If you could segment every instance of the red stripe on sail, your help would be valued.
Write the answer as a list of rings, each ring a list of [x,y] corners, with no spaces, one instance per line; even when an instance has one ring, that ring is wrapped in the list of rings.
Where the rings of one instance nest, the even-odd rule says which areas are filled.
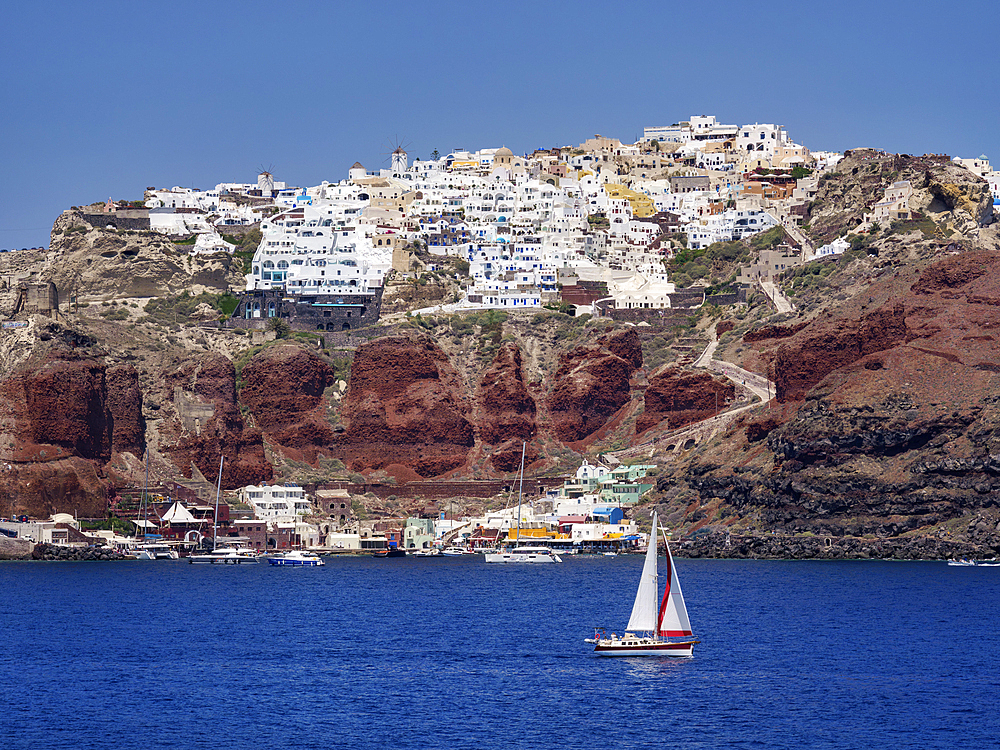
[[[665,614],[671,590],[672,570],[672,560],[668,547],[666,556],[667,566],[666,584],[663,597],[659,608],[657,624],[657,629],[660,635],[669,637],[669,633],[662,631],[662,625],[663,619]],[[654,535],[656,530],[654,528]]]
[[[670,637],[680,637],[689,636],[693,635],[693,632],[689,630],[671,630],[665,631],[661,630],[660,633],[661,636]]]

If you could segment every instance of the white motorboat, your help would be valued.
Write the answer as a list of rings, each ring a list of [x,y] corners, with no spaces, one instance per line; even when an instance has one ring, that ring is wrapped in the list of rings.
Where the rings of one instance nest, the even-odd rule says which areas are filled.
[[[421,549],[415,550],[409,553],[409,556],[416,557],[439,557],[443,556],[442,551],[436,548],[429,549]]]
[[[972,559],[965,558],[961,559],[950,559],[947,564],[950,566],[969,567],[1000,567],[1000,563],[995,562],[995,558],[989,561],[979,561]]]
[[[135,546],[134,550],[136,559],[141,560],[175,560],[179,559],[179,555],[177,551],[169,545],[165,543],[146,543]]]
[[[188,561],[193,564],[221,564],[234,565],[259,563],[259,555],[254,549],[243,547],[221,547],[206,553],[189,555]]]
[[[272,557],[268,557],[269,565],[282,566],[311,567],[323,566],[326,564],[319,555],[311,552],[300,550],[294,550]]]
[[[462,548],[458,547],[447,547],[442,550],[441,553],[443,556],[456,557],[461,556],[467,554],[467,551]]]
[[[657,546],[658,519],[654,511],[650,540],[631,615],[626,630],[622,636],[612,633],[609,638],[600,630],[585,642],[595,644],[595,653],[604,656],[656,656],[689,657],[693,655],[693,647],[701,641],[690,639],[692,632],[679,582],[665,534],[667,570],[666,575],[667,583],[662,600],[658,602]],[[680,641],[669,640],[673,638],[686,638]]]
[[[535,546],[523,546],[495,552],[487,552],[484,559],[488,563],[561,563],[562,559],[550,548]]]

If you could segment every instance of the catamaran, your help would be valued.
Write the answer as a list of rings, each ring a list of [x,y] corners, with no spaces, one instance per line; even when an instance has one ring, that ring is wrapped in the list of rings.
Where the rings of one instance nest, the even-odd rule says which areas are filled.
[[[526,444],[523,441],[520,471],[520,480],[518,497],[517,522],[517,539],[514,548],[504,548],[486,553],[484,559],[486,563],[562,563],[562,559],[550,548],[542,546],[521,546],[521,515],[523,492],[523,482],[525,451]]]
[[[701,641],[690,639],[692,632],[679,582],[665,534],[664,541],[666,547],[667,583],[662,599],[658,604],[658,576],[657,533],[659,528],[657,515],[654,511],[648,548],[631,615],[626,630],[622,636],[612,633],[609,638],[601,631],[595,632],[595,636],[584,640],[595,645],[595,653],[604,656],[656,656],[689,657],[693,655],[693,647]],[[672,638],[686,638],[678,642]]]

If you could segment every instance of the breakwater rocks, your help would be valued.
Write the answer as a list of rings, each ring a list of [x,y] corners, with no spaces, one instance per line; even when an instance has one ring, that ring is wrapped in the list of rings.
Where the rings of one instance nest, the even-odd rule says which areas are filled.
[[[35,545],[31,553],[31,559],[50,561],[115,561],[133,559],[106,547],[67,547],[42,543]]]
[[[912,560],[938,560],[956,558],[973,558],[982,559],[996,557],[1000,551],[994,547],[921,536],[887,538],[763,535],[728,535],[724,531],[699,535],[672,545],[672,551],[676,557],[695,558],[781,559],[877,559]]]
[[[32,547],[32,543],[26,540],[11,538],[4,535],[0,535],[0,560],[21,560],[30,558]]]

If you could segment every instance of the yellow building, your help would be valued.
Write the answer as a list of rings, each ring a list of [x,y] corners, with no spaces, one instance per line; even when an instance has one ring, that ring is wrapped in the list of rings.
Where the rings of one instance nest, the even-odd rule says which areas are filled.
[[[610,184],[603,186],[609,198],[614,199],[624,199],[629,200],[634,218],[647,218],[653,216],[657,211],[654,201],[648,196],[630,189],[622,185]]]

